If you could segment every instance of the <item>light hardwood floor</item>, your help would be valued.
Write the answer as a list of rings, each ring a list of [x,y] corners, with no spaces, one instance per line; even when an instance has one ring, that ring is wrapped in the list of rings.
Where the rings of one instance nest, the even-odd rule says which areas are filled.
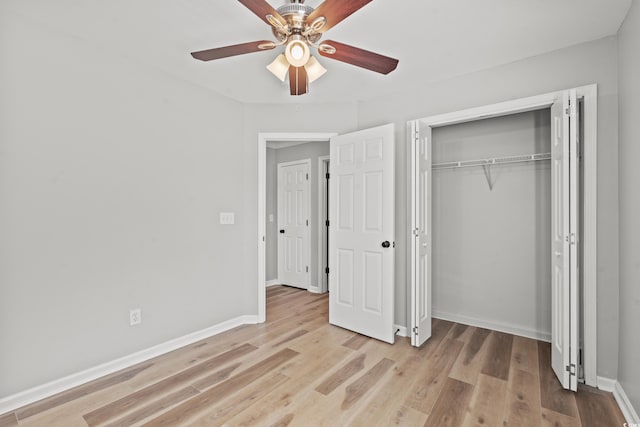
[[[432,338],[420,349],[412,348],[406,338],[399,338],[395,345],[389,345],[328,324],[328,303],[326,295],[318,295],[277,285],[267,289],[267,320],[265,324],[243,326],[1,416],[0,426],[183,426],[392,426],[623,426],[624,419],[611,394],[585,387],[574,393],[563,391],[550,369],[550,344],[511,335],[434,319]]]

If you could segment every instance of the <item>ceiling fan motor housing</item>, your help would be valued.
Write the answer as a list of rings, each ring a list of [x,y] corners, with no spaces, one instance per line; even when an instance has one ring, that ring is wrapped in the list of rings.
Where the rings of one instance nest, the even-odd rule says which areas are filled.
[[[292,34],[300,34],[304,32],[306,28],[306,18],[314,11],[313,7],[305,5],[303,0],[291,0],[291,3],[279,7],[277,11],[287,22],[289,28]],[[284,34],[280,33],[274,27],[273,32],[274,36],[280,40],[284,40]],[[309,36],[310,41],[314,43],[321,37],[321,34],[317,33]]]

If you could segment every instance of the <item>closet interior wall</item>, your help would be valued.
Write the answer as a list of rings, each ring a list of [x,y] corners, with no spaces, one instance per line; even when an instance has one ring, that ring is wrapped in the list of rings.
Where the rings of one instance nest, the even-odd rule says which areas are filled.
[[[434,167],[432,180],[433,210],[432,300],[434,317],[447,319],[549,341],[551,332],[551,182],[550,160],[515,163],[444,169]],[[434,165],[467,160],[489,159],[551,152],[550,109],[534,111],[440,127],[433,129],[432,161]]]

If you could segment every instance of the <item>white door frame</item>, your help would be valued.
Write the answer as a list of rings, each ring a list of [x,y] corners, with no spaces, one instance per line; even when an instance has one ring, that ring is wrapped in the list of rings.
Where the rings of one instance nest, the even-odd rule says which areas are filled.
[[[310,274],[311,252],[311,235],[310,231],[311,205],[311,179],[310,175],[311,171],[311,158],[292,161],[276,163],[277,175],[277,199],[276,208],[278,220],[278,229],[281,229],[281,222],[284,216],[279,210],[283,208],[281,196],[280,175],[282,168],[297,165],[306,165],[308,171],[306,183],[306,188],[307,196],[306,200],[307,226],[305,229],[307,273],[305,287],[300,289],[310,290],[311,286]],[[277,248],[278,258],[277,265],[278,279],[282,284],[283,278],[281,268],[283,260],[281,256],[280,237],[280,232],[277,235]]]
[[[582,203],[584,224],[582,240],[583,248],[583,285],[582,306],[584,335],[583,348],[583,362],[586,385],[597,386],[597,318],[596,314],[597,296],[597,85],[593,84],[576,88],[578,97],[583,99],[583,163],[584,178],[582,183],[584,190],[584,199]],[[537,110],[549,107],[557,100],[562,98],[563,90],[536,96],[524,98],[418,119],[419,122],[431,128]],[[407,188],[409,201],[411,199],[411,184]],[[410,168],[408,168],[408,182],[411,182]],[[408,246],[413,240],[409,235]],[[406,253],[411,254],[410,245]],[[412,276],[409,270],[407,278]],[[411,220],[409,229],[411,232]]]
[[[279,133],[258,133],[258,210],[257,214],[258,224],[257,242],[258,252],[258,276],[257,280],[258,296],[258,322],[265,322],[266,318],[266,250],[265,246],[266,232],[266,154],[267,142],[300,142],[298,141],[311,142],[319,141],[328,142],[336,133],[328,133],[283,132]]]
[[[318,156],[318,242],[318,275],[317,288],[313,289],[309,291],[323,293],[328,291],[328,280],[323,265],[323,242],[324,244],[323,234],[326,229],[326,224],[321,220],[325,215],[325,201],[328,205],[328,195],[326,185],[326,179],[325,175],[329,171],[324,169],[324,164],[329,161],[330,156]],[[328,241],[328,232],[325,239]]]

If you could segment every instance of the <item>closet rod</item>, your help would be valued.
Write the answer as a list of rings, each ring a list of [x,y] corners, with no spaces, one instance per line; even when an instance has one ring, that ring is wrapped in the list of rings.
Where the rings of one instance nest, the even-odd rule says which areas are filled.
[[[525,162],[547,160],[551,160],[551,153],[536,153],[538,154],[522,155],[505,157],[463,161],[442,163],[432,165],[432,169],[445,169],[480,166],[488,166],[492,165],[516,163]]]

